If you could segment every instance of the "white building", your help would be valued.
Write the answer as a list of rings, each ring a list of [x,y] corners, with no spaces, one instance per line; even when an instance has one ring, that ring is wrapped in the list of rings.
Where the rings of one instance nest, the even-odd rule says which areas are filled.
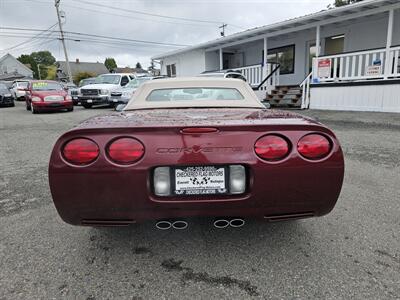
[[[33,71],[19,61],[13,56],[11,54],[7,54],[0,58],[0,78],[5,79],[12,78],[10,79],[26,77],[31,78],[33,77]]]
[[[206,71],[232,69],[241,71],[247,78],[251,85],[269,93],[268,98],[272,104],[287,104],[304,108],[381,111],[400,112],[400,46],[400,0],[365,0],[354,4],[327,10],[270,25],[263,26],[153,57],[154,60],[159,60],[161,67],[161,73],[171,76],[192,76]]]

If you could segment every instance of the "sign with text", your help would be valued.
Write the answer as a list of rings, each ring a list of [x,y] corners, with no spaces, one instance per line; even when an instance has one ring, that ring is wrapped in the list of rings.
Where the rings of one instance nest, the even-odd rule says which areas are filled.
[[[331,73],[331,60],[329,59],[321,59],[319,60],[318,61],[318,77],[321,78],[326,78],[330,77]]]

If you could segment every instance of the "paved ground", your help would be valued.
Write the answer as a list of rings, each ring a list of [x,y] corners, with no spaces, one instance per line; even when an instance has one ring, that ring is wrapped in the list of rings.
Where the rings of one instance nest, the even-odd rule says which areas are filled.
[[[271,224],[251,222],[241,229],[215,230],[204,219],[192,225],[190,230],[161,232],[154,229],[151,223],[123,229],[97,229],[69,226],[61,221],[52,205],[47,180],[47,164],[53,144],[60,134],[81,120],[96,114],[107,113],[108,109],[85,110],[78,108],[72,113],[64,113],[33,115],[25,110],[21,102],[16,108],[0,108],[0,299],[74,298],[83,299],[158,299],[207,298],[240,299],[249,298],[300,299],[400,299],[400,114],[349,113],[309,111],[305,113],[319,118],[335,130],[343,145],[346,157],[346,175],[342,194],[334,211],[326,217],[293,222]]]

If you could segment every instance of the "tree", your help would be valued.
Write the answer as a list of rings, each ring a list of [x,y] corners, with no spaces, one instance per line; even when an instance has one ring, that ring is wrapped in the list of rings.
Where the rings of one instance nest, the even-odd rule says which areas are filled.
[[[39,72],[38,67],[39,65],[40,71],[40,78],[47,78],[48,74],[48,68],[52,66],[54,66],[55,61],[56,61],[53,55],[48,51],[40,51],[38,52],[33,52],[30,54],[23,54],[17,58],[21,63],[28,65],[30,65],[30,67],[33,72],[33,76],[35,79],[39,79]]]
[[[81,80],[84,79],[92,77],[96,77],[97,76],[93,73],[89,72],[81,72],[77,73],[74,77],[74,80],[73,80],[76,85],[78,85]]]
[[[106,58],[104,64],[107,69],[111,72],[113,70],[117,68],[117,66],[116,62],[114,58],[108,57],[110,58]]]
[[[354,3],[364,1],[362,0],[335,0],[334,4],[332,5],[335,7],[339,7],[347,5]]]
[[[45,79],[50,80],[54,80],[56,79],[57,67],[54,65],[47,67],[47,77],[46,75]],[[43,76],[42,78],[44,78]]]
[[[137,61],[136,66],[137,69],[142,69],[142,67],[139,61],[138,63]]]

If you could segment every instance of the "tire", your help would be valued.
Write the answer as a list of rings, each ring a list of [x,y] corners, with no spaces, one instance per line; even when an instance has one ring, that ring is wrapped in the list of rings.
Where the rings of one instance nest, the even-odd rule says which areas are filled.
[[[82,103],[82,106],[86,109],[92,108],[92,104],[84,103]]]
[[[37,110],[33,108],[35,107],[31,105],[31,110],[32,114],[37,114]]]
[[[67,110],[68,112],[72,112],[74,109],[74,107],[69,108]]]
[[[29,110],[27,111],[31,110],[31,105],[26,104],[26,110]]]

